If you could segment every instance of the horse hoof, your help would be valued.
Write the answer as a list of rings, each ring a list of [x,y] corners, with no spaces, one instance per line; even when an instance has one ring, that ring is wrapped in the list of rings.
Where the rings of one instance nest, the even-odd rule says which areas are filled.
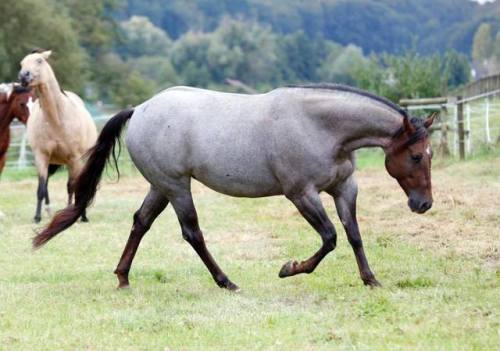
[[[33,220],[35,224],[36,224],[40,223],[41,219],[41,217],[35,216]]]
[[[374,278],[372,278],[365,281],[364,280],[364,285],[369,286],[371,288],[378,288],[383,286]]]
[[[90,222],[88,221],[90,220],[86,217],[82,217],[81,220],[81,222],[86,223]]]
[[[235,284],[230,281],[229,281],[225,287],[224,288],[232,292],[238,293],[242,290]]]
[[[119,284],[117,288],[117,290],[122,290],[131,288],[130,287],[130,285],[128,284]]]
[[[288,261],[288,262],[284,264],[279,273],[279,277],[282,278],[288,277],[294,275],[295,273],[296,265],[297,267],[298,263],[297,261]]]

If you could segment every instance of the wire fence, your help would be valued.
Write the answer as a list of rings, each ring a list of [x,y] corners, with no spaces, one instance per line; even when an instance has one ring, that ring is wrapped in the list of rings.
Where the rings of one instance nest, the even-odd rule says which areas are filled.
[[[464,156],[472,157],[480,153],[494,149],[498,147],[500,143],[500,90],[494,90],[487,93],[480,94],[463,99],[454,97],[446,98],[444,103],[426,104],[421,104],[417,99],[413,103],[409,100],[407,108],[412,115],[425,115],[432,111],[440,111],[440,117],[433,127],[431,139],[435,149],[439,150],[439,155],[451,155],[456,156],[460,155],[462,146]]]
[[[10,127],[11,137],[11,141],[7,156],[6,167],[21,169],[29,168],[34,166],[34,159],[32,151],[27,141],[26,126],[16,120],[16,121],[12,123]],[[99,110],[95,108],[89,108],[93,115],[93,119],[96,124],[98,131],[100,131],[106,122],[112,117],[113,113],[107,111]],[[130,160],[126,155],[123,159],[126,162]]]

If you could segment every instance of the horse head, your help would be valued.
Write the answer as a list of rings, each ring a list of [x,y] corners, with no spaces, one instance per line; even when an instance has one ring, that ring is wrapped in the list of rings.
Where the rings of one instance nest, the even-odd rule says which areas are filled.
[[[409,118],[405,116],[403,120],[403,125],[396,133],[393,137],[390,145],[385,150],[386,155],[385,164],[387,171],[392,177],[396,179],[408,197],[408,205],[413,212],[419,213],[423,213],[432,207],[431,166],[432,152],[430,144],[428,130],[437,114],[433,114],[424,120],[416,118]]]
[[[9,99],[10,106],[12,115],[17,118],[23,123],[26,124],[29,117],[32,111],[33,104],[36,97],[33,92],[31,88],[22,86],[17,84],[14,84],[13,90]]]
[[[44,51],[36,50],[22,59],[21,64],[21,69],[19,73],[18,77],[21,83],[25,87],[29,86],[33,87],[41,84],[47,81],[48,77],[53,73],[51,67],[47,61],[51,54],[51,50]]]

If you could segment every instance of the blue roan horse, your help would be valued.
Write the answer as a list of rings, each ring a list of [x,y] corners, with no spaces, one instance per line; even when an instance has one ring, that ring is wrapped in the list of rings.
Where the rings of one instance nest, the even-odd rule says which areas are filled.
[[[324,191],[333,196],[337,210],[355,254],[363,283],[372,286],[379,285],[368,265],[364,252],[356,218],[357,187],[353,174],[355,168],[353,152],[359,148],[379,146],[385,150],[387,170],[399,183],[409,198],[408,204],[412,211],[422,214],[432,206],[430,169],[431,157],[427,130],[433,121],[433,116],[425,120],[410,119],[401,108],[385,99],[361,90],[337,85],[316,85],[280,88],[262,95],[240,95],[183,87],[170,88],[133,109],[121,111],[105,125],[76,183],[76,203],[59,212],[45,229],[34,238],[34,246],[39,247],[75,222],[92,201],[104,167],[125,124],[130,119],[126,140],[127,147],[134,163],[152,186],[140,208],[135,214],[130,236],[116,270],[120,287],[129,286],[128,274],[135,254],[142,238],[158,215],[171,203],[179,220],[183,236],[194,248],[220,287],[237,290],[237,286],[229,280],[206,248],[190,190],[191,178],[195,178],[215,191],[237,197],[259,197],[285,195],[322,238],[322,246],[311,258],[300,262],[291,261],[282,266],[279,276],[286,277],[301,273],[311,273],[326,255],[336,247],[336,232],[323,207],[319,194]]]

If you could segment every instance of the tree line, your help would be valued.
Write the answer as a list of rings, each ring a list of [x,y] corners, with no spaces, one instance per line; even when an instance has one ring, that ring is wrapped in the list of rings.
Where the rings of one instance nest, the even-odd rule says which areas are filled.
[[[51,62],[63,87],[83,94],[86,99],[103,101],[122,106],[140,103],[157,92],[169,86],[182,84],[203,87],[228,89],[226,79],[237,79],[261,92],[281,85],[325,81],[356,85],[396,100],[405,97],[438,96],[467,82],[470,78],[469,56],[454,49],[422,55],[418,42],[398,49],[377,51],[353,43],[337,42],[320,30],[314,31],[309,27],[321,4],[343,1],[311,1],[307,8],[302,1],[285,2],[269,0],[227,1],[197,0],[160,2],[155,0],[144,2],[132,0],[9,0],[0,2],[0,81],[11,81],[16,78],[20,60],[34,47],[50,48],[55,52]],[[279,25],[273,21],[282,13],[288,13],[284,18],[289,18],[294,10],[303,21],[302,27],[291,19]],[[255,8],[267,8],[274,20],[257,20],[251,16],[241,16],[247,12],[255,17],[260,13]],[[196,13],[198,19],[186,27],[185,19],[189,19]],[[497,30],[494,24],[489,24],[490,37]],[[377,24],[373,24],[374,39],[379,34]],[[323,17],[329,13],[323,6]],[[390,11],[399,11],[395,4]],[[386,7],[390,1],[381,1]],[[358,4],[371,2],[353,1]]]

